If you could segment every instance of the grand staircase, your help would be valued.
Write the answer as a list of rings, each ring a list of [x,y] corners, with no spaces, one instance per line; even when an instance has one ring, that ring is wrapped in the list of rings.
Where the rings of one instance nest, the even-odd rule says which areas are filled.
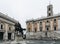
[[[46,38],[45,32],[28,32],[26,35],[26,39],[37,39]],[[54,31],[50,32],[47,32],[47,38],[58,39],[60,39],[60,33],[56,33],[59,31]]]
[[[51,37],[55,38],[60,39],[60,33],[57,32],[59,31],[54,31],[50,33]]]

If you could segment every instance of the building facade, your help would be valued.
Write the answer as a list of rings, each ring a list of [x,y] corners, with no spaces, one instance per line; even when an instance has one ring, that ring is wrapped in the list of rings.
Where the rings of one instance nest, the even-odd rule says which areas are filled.
[[[53,14],[53,5],[51,4],[47,6],[47,17],[41,18],[40,19],[31,19],[31,20],[26,21],[26,25],[27,25],[27,33],[31,33],[32,35],[35,35],[33,33],[37,33],[37,35],[43,34],[42,36],[44,36],[45,35],[46,36],[48,32],[53,32],[53,31],[57,31],[60,30],[60,15],[58,14],[55,15]],[[41,32],[45,32],[44,34],[42,33]],[[38,33],[38,32],[40,32]],[[40,33],[40,34],[39,34]]]
[[[0,40],[14,40],[15,38],[15,25],[14,27],[15,23],[19,22],[18,21],[4,14],[0,12]]]

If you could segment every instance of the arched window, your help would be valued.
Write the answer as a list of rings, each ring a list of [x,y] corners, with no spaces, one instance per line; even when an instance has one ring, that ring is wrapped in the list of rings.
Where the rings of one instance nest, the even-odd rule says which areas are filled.
[[[47,28],[47,32],[49,30],[48,26]]]
[[[51,16],[51,13],[49,13],[49,16]]]
[[[49,10],[50,12],[50,7]]]
[[[9,27],[10,32],[11,31],[11,27]]]
[[[1,27],[0,28],[3,29],[3,24],[0,25]]]
[[[49,23],[49,20],[45,21],[48,23]]]
[[[53,20],[56,21],[56,19]]]
[[[54,22],[56,22],[56,19],[54,19]]]

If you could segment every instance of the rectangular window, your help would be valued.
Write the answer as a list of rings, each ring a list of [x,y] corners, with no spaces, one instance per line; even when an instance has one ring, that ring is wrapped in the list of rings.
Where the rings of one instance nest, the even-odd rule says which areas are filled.
[[[40,22],[40,25],[42,25],[42,22]]]
[[[35,27],[35,32],[37,32],[37,29]]]
[[[42,27],[40,27],[40,31],[42,31]]]
[[[47,32],[45,32],[45,36],[47,37]]]
[[[56,30],[56,26],[55,25],[54,30]]]
[[[28,32],[30,32],[30,28],[28,28]]]

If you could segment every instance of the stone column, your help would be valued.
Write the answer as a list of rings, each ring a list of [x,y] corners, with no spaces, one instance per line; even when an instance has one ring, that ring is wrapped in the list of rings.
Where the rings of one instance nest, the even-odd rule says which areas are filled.
[[[46,31],[45,26],[45,21],[43,21],[42,24],[43,28],[42,31]]]
[[[32,31],[34,31],[34,23],[32,21]]]
[[[12,33],[11,38],[13,41],[14,39],[14,35],[15,37],[14,33]]]
[[[3,38],[4,40],[8,40],[8,34],[7,30],[8,28],[8,24],[5,24],[5,32]]]
[[[53,30],[53,21],[51,20],[50,22],[51,30]]]
[[[8,33],[6,31],[4,34],[4,38],[2,39],[7,40],[8,40]]]
[[[40,31],[40,23],[39,22],[37,23],[38,27],[37,31]]]

